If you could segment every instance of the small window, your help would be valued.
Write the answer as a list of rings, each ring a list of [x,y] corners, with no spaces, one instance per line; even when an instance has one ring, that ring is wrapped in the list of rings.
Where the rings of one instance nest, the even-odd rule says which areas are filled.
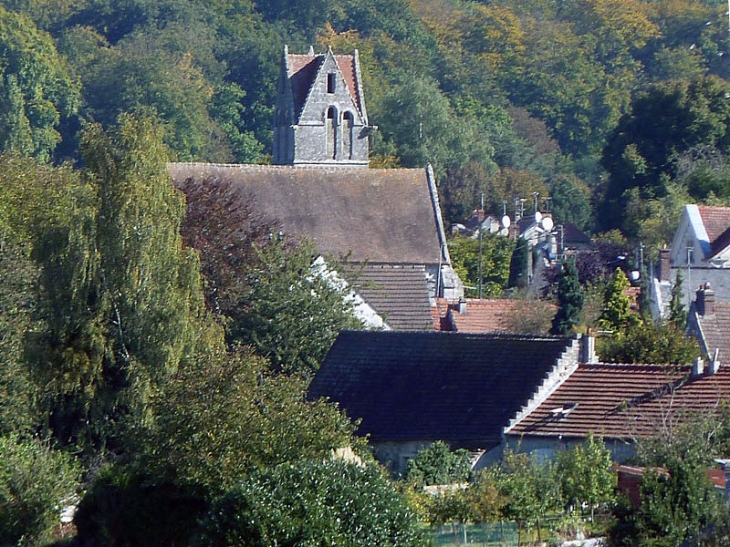
[[[336,79],[336,74],[334,73],[328,73],[327,78],[327,93],[331,94],[335,93]]]

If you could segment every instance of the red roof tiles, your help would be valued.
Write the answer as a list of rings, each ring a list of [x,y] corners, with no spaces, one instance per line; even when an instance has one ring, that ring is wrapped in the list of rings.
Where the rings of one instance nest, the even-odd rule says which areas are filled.
[[[730,207],[702,206],[697,206],[710,242],[713,256],[726,248],[730,243]]]
[[[519,332],[546,333],[550,326],[550,322],[557,308],[551,304],[535,300],[483,299],[467,299],[465,313],[459,313],[459,304],[452,304],[449,308],[449,317],[452,330],[460,332],[478,333],[483,332]],[[542,317],[544,321],[534,321]]]
[[[584,437],[591,433],[610,438],[630,439],[653,436],[667,432],[689,416],[711,412],[730,398],[730,366],[721,367],[715,374],[689,378],[689,367],[667,367],[652,365],[581,364],[577,370],[543,403],[508,431],[508,435],[540,436]]]

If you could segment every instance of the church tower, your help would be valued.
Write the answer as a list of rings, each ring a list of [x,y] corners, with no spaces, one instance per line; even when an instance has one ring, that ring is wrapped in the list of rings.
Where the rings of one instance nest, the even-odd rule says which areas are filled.
[[[325,54],[315,55],[312,47],[307,55],[291,55],[285,45],[282,60],[276,102],[273,137],[273,163],[279,165],[367,167],[369,159],[368,137],[374,128],[369,124],[363,94],[358,54],[357,50],[351,55],[334,55],[330,47]]]

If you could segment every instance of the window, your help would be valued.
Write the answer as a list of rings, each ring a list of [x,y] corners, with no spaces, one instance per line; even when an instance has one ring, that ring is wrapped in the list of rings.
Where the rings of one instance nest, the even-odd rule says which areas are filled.
[[[331,94],[335,93],[336,83],[336,73],[328,73],[327,78],[327,93]]]

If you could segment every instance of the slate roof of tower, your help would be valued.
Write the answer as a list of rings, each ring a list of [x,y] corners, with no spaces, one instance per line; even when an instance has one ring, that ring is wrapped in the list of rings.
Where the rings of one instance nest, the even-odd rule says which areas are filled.
[[[425,268],[421,265],[396,266],[380,264],[366,264],[361,266],[355,265],[350,272],[353,286],[357,292],[386,322],[389,327],[398,330],[434,330],[433,322],[431,314]]]
[[[172,163],[167,166],[175,184],[181,187],[186,180],[215,183],[222,182],[229,185],[227,191],[252,204],[260,214],[272,221],[279,221],[285,235],[298,238],[306,237],[314,241],[320,253],[359,262],[402,264],[439,264],[442,250],[434,206],[430,192],[426,169],[365,169],[341,167],[327,168],[306,168],[286,166],[274,166]]]
[[[654,436],[677,424],[680,420],[707,415],[730,397],[730,366],[721,366],[717,373],[689,379],[689,367],[669,367],[654,365],[581,364],[559,388],[534,410],[507,432],[511,436],[582,438],[590,433],[607,438],[628,439]]]
[[[326,397],[336,402],[352,419],[362,419],[358,433],[369,435],[373,442],[400,441],[445,440],[455,445],[489,448],[499,443],[502,430],[513,416],[530,398],[573,340],[562,337],[535,337],[499,334],[473,334],[438,332],[366,331],[342,331],[310,385],[310,398]]]

